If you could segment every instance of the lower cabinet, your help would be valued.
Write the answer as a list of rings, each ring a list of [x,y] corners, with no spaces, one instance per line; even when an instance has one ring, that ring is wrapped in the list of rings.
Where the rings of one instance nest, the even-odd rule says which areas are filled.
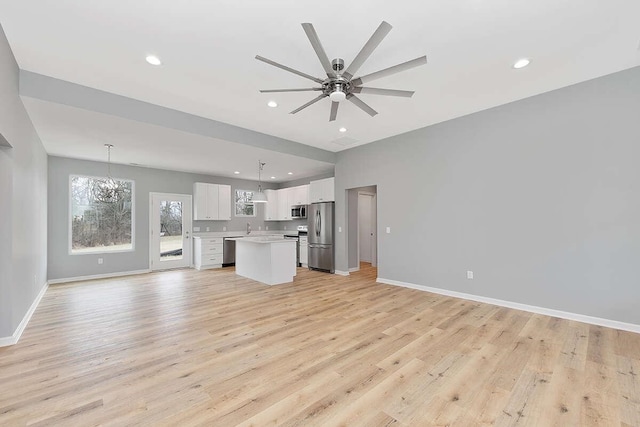
[[[308,240],[307,236],[300,236],[299,239],[299,252],[300,262],[303,268],[304,267],[308,267]]]
[[[223,259],[223,238],[194,237],[194,260],[195,268],[199,270],[222,267]]]

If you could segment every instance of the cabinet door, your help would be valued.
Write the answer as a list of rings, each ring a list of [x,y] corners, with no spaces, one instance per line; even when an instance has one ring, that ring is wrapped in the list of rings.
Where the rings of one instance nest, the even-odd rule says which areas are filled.
[[[219,220],[218,209],[218,202],[219,188],[217,184],[205,184],[207,187],[207,210],[206,219],[213,220]]]
[[[309,194],[310,202],[313,203],[322,201],[323,197],[323,185],[322,180],[318,181],[311,181],[309,187]]]
[[[282,190],[277,190],[278,194],[278,220],[290,220],[291,210],[291,206],[289,203],[289,189],[280,189]]]
[[[227,185],[218,185],[218,220],[231,220],[231,186]]]
[[[272,190],[266,189],[268,190],[264,190],[265,196],[267,197],[267,201],[265,209],[265,220],[273,221],[278,220],[278,194],[277,190]]]
[[[207,213],[207,184],[203,183],[194,183],[193,216],[193,220],[205,220]]]
[[[309,185],[304,185],[299,187],[300,189],[300,194],[299,196],[301,200],[300,204],[304,205],[308,205],[310,203],[309,190]]]
[[[323,194],[324,200],[322,201],[335,201],[335,179],[333,178],[328,178],[324,180],[323,181]]]

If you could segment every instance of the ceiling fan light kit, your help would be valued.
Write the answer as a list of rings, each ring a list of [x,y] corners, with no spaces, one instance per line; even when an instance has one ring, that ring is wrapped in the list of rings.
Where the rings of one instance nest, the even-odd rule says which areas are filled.
[[[327,75],[325,79],[315,77],[258,55],[255,58],[261,61],[315,82],[322,86],[318,87],[293,89],[277,89],[261,90],[260,93],[289,92],[316,91],[322,92],[317,97],[294,110],[289,113],[294,114],[327,97],[332,101],[330,112],[329,121],[336,121],[338,109],[341,102],[347,100],[371,116],[378,115],[376,111],[354,94],[369,94],[402,97],[410,97],[415,93],[411,91],[364,87],[362,84],[398,73],[427,63],[427,58],[424,56],[369,74],[354,79],[355,74],[391,30],[391,25],[383,21],[363,47],[348,67],[344,69],[344,60],[339,57],[330,61],[324,49],[312,24],[303,22],[302,26],[321,64]]]

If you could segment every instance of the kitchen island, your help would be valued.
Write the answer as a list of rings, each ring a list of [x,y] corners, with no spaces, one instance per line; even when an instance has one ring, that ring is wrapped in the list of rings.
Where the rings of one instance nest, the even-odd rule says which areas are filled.
[[[270,236],[259,236],[255,237],[236,238],[236,274],[270,285],[286,283],[291,283],[296,273],[296,241]]]

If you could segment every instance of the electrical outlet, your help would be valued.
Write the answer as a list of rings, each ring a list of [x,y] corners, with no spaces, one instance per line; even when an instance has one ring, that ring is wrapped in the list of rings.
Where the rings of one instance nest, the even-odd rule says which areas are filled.
[[[258,228],[258,229],[260,232],[262,228],[261,227],[260,225]]]
[[[386,233],[389,234],[391,233],[391,229],[390,227],[386,227]]]
[[[268,231],[269,230],[268,226],[265,226],[265,230]]]
[[[98,257],[97,263],[100,265],[102,265],[104,261],[104,260],[101,256],[99,259]]]
[[[225,226],[223,226],[223,231],[227,231],[227,227]]]
[[[200,231],[200,227],[193,227],[193,231],[195,232],[199,232]]]
[[[210,227],[206,227],[206,231],[209,232],[210,231]]]
[[[288,227],[284,226],[284,230],[287,230],[287,228]]]
[[[474,274],[473,271],[467,271],[467,279],[472,279],[474,278]]]

